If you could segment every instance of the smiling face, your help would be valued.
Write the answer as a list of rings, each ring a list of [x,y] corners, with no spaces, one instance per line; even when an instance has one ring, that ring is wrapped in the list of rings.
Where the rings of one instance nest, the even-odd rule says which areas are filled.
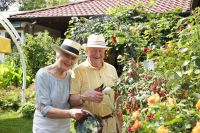
[[[92,47],[86,49],[87,56],[89,60],[89,61],[93,67],[100,68],[103,66],[105,54],[106,49],[104,48],[90,48]]]
[[[57,60],[56,61],[59,68],[60,69],[63,71],[66,71],[72,68],[72,67],[76,62],[78,58],[69,54],[65,53],[58,53]]]

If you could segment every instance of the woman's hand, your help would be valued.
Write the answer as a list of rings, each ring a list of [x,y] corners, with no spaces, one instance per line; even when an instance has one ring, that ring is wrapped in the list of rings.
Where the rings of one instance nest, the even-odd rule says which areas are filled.
[[[95,89],[92,89],[88,90],[82,94],[83,99],[85,100],[94,102],[99,103],[103,100],[103,93],[98,91],[93,90]]]
[[[86,111],[82,109],[70,109],[69,111],[70,117],[76,120],[78,120],[82,118],[83,116],[87,114],[87,111]]]

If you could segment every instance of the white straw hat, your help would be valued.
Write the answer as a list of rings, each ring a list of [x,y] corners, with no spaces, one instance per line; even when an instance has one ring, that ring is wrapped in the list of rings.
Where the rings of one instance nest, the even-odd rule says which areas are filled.
[[[107,46],[106,47],[105,39],[103,35],[102,34],[96,35],[98,34],[91,34],[88,38],[87,44],[83,44],[83,46],[81,47],[85,48],[90,47],[99,48],[103,48],[107,49],[112,48]]]
[[[79,56],[79,52],[80,48],[81,47],[79,43],[76,42],[69,39],[65,39],[60,47],[56,45],[52,45],[52,49],[57,52],[62,52],[78,57]]]

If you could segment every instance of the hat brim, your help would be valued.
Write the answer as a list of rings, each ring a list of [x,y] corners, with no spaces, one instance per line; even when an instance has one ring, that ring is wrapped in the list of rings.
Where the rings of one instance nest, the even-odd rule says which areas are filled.
[[[79,56],[69,51],[59,47],[57,45],[53,45],[51,46],[54,51],[61,53],[66,53],[76,57],[77,57]]]
[[[80,46],[84,49],[89,48],[96,48],[109,49],[113,47],[104,46],[96,45],[92,45],[82,44],[82,46]]]

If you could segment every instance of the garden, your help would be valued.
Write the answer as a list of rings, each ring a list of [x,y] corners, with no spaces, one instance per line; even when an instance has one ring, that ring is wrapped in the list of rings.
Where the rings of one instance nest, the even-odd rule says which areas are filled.
[[[106,54],[106,61],[115,66],[120,77],[113,88],[118,96],[116,105],[117,114],[123,118],[122,129],[123,133],[200,133],[200,8],[195,9],[189,17],[181,17],[181,9],[159,14],[150,13],[146,11],[141,7],[124,6],[114,9],[108,10],[108,16],[100,18],[72,18],[70,22],[70,27],[66,32],[66,37],[75,40],[81,44],[85,43],[89,34],[94,33],[104,34],[108,45],[112,47]],[[0,113],[8,115],[0,117],[0,124],[6,120],[11,119],[15,119],[15,123],[19,128],[12,131],[21,130],[28,123],[30,128],[23,131],[27,133],[31,131],[33,113],[35,109],[35,101],[34,80],[35,74],[39,68],[51,64],[54,60],[54,53],[51,49],[51,44],[60,44],[60,39],[54,40],[46,31],[35,36],[27,35],[25,44],[23,48],[26,60],[27,68],[27,82],[28,86],[26,90],[26,103],[21,105],[21,101],[22,69],[21,71],[19,56],[14,47],[11,55],[7,56],[3,64],[0,64]],[[83,50],[83,56],[80,57],[79,63],[85,58]],[[9,113],[15,114],[10,118]],[[18,125],[16,123],[22,123],[24,124]]]

